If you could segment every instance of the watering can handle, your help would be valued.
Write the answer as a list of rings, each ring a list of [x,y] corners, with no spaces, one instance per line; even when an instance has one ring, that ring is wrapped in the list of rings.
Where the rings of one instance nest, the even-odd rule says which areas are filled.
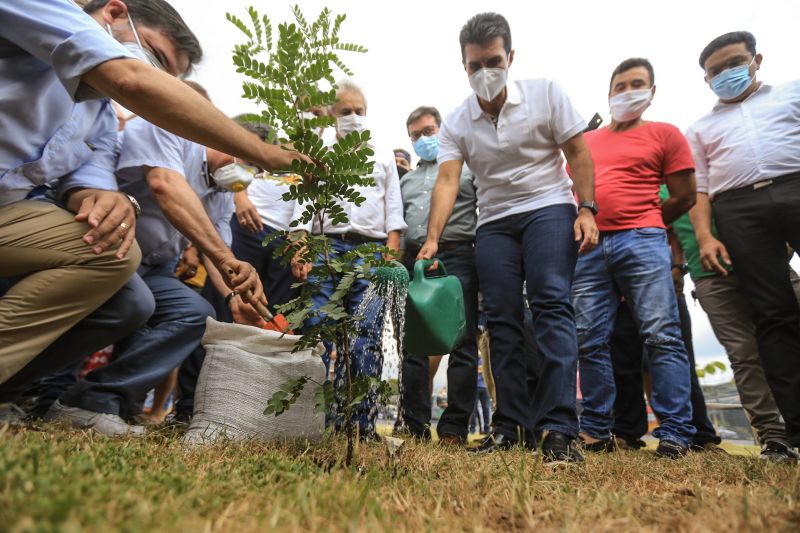
[[[438,265],[436,272],[442,274],[440,275],[446,276],[447,274],[444,264],[440,259],[436,258],[430,259],[424,259],[416,261],[414,268],[414,279],[424,279],[426,276],[427,269],[436,262],[438,261]]]

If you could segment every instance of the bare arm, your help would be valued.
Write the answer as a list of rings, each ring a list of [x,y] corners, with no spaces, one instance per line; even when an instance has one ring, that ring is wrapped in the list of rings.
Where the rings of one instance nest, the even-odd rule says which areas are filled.
[[[704,269],[711,272],[716,272],[724,276],[728,275],[728,271],[724,264],[730,265],[731,261],[725,245],[714,237],[712,231],[712,213],[710,200],[707,193],[697,192],[696,197],[696,202],[693,208],[688,212],[697,238],[701,259],[701,263]]]
[[[670,225],[681,216],[692,208],[696,201],[696,186],[693,170],[688,169],[665,176],[664,180],[669,192],[669,198],[662,205],[662,218],[665,225]]]
[[[131,59],[115,59],[102,63],[82,76],[82,81],[131,110],[148,121],[173,133],[197,143],[252,162],[268,170],[289,166],[292,160],[299,157],[296,152],[287,151],[279,146],[266,144],[230,119],[199,94],[181,81],[140,61]]]
[[[250,325],[257,327],[262,327],[265,321],[252,306],[244,302],[238,294],[229,299],[228,302],[235,323]],[[231,291],[226,284],[225,279],[212,262],[206,257],[203,259],[208,278],[216,290],[221,294],[225,296],[229,295]]]
[[[451,215],[460,187],[460,178],[463,166],[463,161],[446,161],[440,165],[436,181],[431,195],[431,211],[429,217],[426,241],[416,258],[420,259],[430,259],[438,252],[438,242]]]
[[[159,207],[172,225],[207,257],[211,260],[215,267],[222,272],[233,271],[235,275],[232,280],[226,278],[227,286],[243,295],[252,290],[253,299],[266,302],[260,280],[254,268],[247,263],[238,261],[223,241],[207,214],[200,200],[180,173],[162,168],[151,168],[145,177]]]
[[[579,201],[594,201],[594,168],[590,151],[582,134],[578,134],[566,141],[560,146],[572,171],[572,179]],[[599,232],[596,225],[593,213],[588,209],[580,209],[574,226],[575,240],[581,242],[579,252],[582,254],[591,251],[599,241]]]

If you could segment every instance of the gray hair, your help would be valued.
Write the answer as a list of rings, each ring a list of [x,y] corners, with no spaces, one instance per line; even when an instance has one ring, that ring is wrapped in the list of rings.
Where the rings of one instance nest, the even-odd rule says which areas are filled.
[[[407,128],[414,122],[425,116],[431,116],[435,120],[437,127],[441,127],[442,120],[439,111],[435,107],[429,106],[420,106],[413,111],[409,116],[406,123]]]
[[[349,92],[354,92],[360,95],[364,102],[365,110],[367,107],[367,99],[361,87],[351,78],[345,78],[337,82],[336,97],[338,101],[341,94]],[[329,107],[332,114],[333,112],[335,104]]]

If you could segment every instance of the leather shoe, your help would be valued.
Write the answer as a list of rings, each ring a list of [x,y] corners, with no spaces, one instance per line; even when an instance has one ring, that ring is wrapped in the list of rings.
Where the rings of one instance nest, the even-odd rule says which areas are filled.
[[[468,452],[481,454],[486,453],[492,453],[496,451],[505,451],[511,449],[520,444],[519,440],[509,438],[502,434],[496,433],[492,433],[482,440],[478,447],[468,448]]]

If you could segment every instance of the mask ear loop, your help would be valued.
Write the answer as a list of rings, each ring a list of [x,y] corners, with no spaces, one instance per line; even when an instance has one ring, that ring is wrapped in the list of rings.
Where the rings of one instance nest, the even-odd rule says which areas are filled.
[[[137,45],[143,49],[144,49],[135,26],[132,21],[132,19],[129,13],[127,13],[127,17],[132,30],[134,35]]]

